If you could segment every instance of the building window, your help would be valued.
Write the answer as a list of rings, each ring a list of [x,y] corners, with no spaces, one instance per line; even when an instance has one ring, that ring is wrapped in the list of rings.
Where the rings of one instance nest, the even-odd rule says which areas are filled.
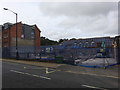
[[[23,33],[21,36],[22,40],[24,37]]]
[[[75,49],[77,47],[77,43],[75,42],[73,46]]]
[[[3,38],[8,38],[8,34],[6,32],[4,35],[3,33]]]
[[[9,27],[8,24],[5,24],[4,29],[7,29]]]
[[[7,47],[7,45],[2,46],[5,47]]]
[[[92,48],[93,47],[95,46],[95,42],[92,41],[91,44]]]
[[[82,43],[79,43],[79,46],[82,47]]]
[[[32,29],[31,34],[31,39],[34,39],[35,37],[35,33],[34,29]]]
[[[87,42],[86,41],[85,47],[89,47],[89,43]]]
[[[21,37],[23,40],[25,37],[25,27],[22,26],[22,29],[21,34],[22,32]]]
[[[3,45],[3,47],[8,47],[8,42],[4,42]]]

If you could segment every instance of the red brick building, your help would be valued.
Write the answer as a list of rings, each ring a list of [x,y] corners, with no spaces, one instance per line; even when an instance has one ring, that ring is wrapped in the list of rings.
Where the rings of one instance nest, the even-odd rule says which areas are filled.
[[[32,25],[22,24],[22,22],[18,22],[20,23],[17,23],[17,44],[18,48],[22,48],[17,51],[20,52],[22,52],[19,50],[23,49],[24,50],[23,48],[26,48],[24,49],[29,48],[26,50],[28,51],[22,51],[25,52],[29,52],[29,51],[28,49],[32,50],[31,46],[32,47],[34,47],[34,51],[30,51],[33,52],[39,52],[40,44],[40,35],[41,31],[40,30],[37,26],[38,25]],[[5,48],[9,48],[16,47],[16,24],[6,23],[3,25],[2,32],[2,47]],[[10,52],[15,52],[14,48],[12,51],[12,48]]]

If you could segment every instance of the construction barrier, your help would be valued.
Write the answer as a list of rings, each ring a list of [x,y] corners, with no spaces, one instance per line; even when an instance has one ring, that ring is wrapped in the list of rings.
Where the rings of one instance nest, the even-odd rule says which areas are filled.
[[[101,66],[97,65],[98,66],[94,65],[87,65],[77,64],[77,66],[81,66],[91,68],[108,68],[112,66],[119,65],[118,62],[117,64],[113,64],[105,66]]]
[[[40,48],[39,52],[35,52],[35,51],[37,47],[18,47],[18,51],[19,59],[37,59],[39,61],[50,61],[58,63],[64,63],[73,64],[74,66],[76,60],[80,60],[80,62],[76,64],[79,65],[87,67],[104,67],[100,65],[92,66],[90,65],[78,64],[81,63],[90,59],[99,58],[113,58],[114,56],[113,48],[96,48],[82,47],[84,48],[78,47],[68,47],[60,46],[56,45],[58,46],[44,46],[40,47]],[[16,54],[15,49],[16,51],[16,47],[12,47],[10,48],[3,48],[3,57],[8,58],[16,58]]]

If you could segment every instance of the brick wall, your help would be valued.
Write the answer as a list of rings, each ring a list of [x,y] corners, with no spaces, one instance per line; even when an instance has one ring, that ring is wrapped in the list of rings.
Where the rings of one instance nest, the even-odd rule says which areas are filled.
[[[35,24],[35,45],[36,47],[40,47],[40,31]]]
[[[11,45],[9,46],[16,46],[16,24],[14,25],[10,28],[10,39]],[[18,40],[22,37],[21,36],[21,32],[22,26],[21,28],[22,23],[20,22],[21,23],[17,23],[17,28],[18,26],[17,31],[17,36]],[[18,45],[19,45],[19,41],[18,41]]]
[[[2,33],[2,46],[5,47],[9,47],[10,45],[10,33],[9,35],[10,28],[3,30]]]
[[[40,32],[41,32],[35,24],[35,48],[36,46],[35,50],[36,54],[38,52],[40,52]]]
[[[35,49],[35,53],[37,50],[37,52],[41,51],[39,50],[40,46],[40,32],[39,28],[35,25],[31,25],[23,24],[25,25],[29,28],[25,28],[26,32],[25,30],[26,34],[26,36],[30,38],[23,38],[21,37],[22,33],[22,25],[24,25],[20,22],[18,23],[17,24],[17,28],[18,26],[17,31],[17,38],[18,40],[17,44],[19,48],[19,46],[22,47],[34,47]],[[2,31],[3,37],[5,34],[9,35],[5,38],[2,38],[3,46],[4,48],[4,46],[7,47],[12,47],[16,46],[16,24],[13,24],[13,25],[8,28],[9,29],[3,30],[3,33]],[[33,26],[35,28],[32,30],[35,30],[35,39],[32,39],[31,36],[31,32]]]

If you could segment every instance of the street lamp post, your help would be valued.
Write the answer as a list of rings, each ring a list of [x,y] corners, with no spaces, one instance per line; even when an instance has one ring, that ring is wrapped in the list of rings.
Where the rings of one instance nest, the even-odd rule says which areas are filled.
[[[10,11],[16,15],[16,59],[20,58],[18,56],[18,40],[17,35],[18,37],[17,33],[18,31],[17,22],[18,14],[7,8],[2,8],[5,10],[6,10]]]

